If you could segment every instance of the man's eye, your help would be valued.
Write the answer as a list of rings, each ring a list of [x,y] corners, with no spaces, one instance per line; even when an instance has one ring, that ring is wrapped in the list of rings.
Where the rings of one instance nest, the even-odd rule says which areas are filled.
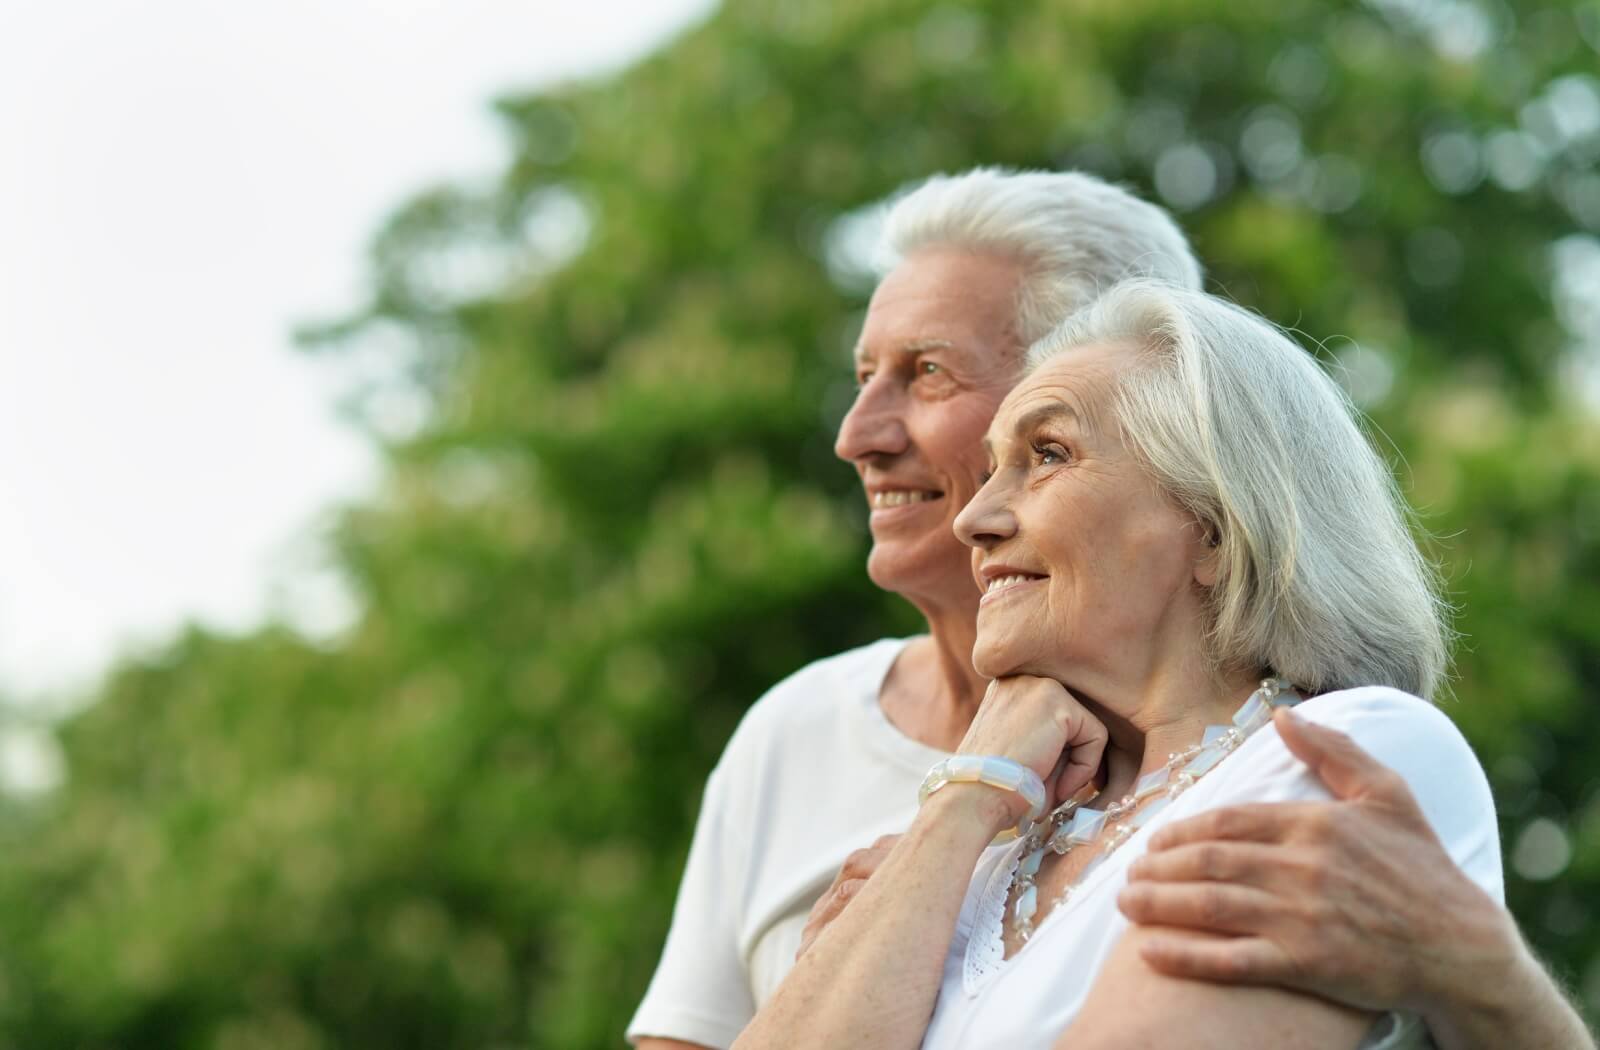
[[[874,373],[867,371],[857,372],[856,379],[856,385],[863,388],[870,380]]]
[[[941,373],[942,369],[937,363],[932,361],[925,360],[918,363],[917,370],[919,375],[933,375]]]

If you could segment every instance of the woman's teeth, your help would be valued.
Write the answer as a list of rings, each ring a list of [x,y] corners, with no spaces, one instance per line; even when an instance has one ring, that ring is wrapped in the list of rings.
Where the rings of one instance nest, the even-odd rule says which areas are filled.
[[[928,501],[938,498],[939,493],[924,491],[897,490],[876,492],[871,494],[871,506],[875,509],[899,506],[914,503]]]
[[[1011,575],[994,578],[986,589],[986,593],[992,593],[1007,586],[1026,582],[1037,577],[1023,575]]]

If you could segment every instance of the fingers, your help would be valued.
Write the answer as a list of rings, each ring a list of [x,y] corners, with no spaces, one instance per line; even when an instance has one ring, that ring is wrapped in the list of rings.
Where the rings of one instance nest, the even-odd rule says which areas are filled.
[[[796,953],[796,959],[802,956],[822,930],[836,918],[888,856],[901,837],[898,833],[879,837],[871,847],[856,850],[849,854],[829,888],[812,906],[802,933],[801,943]]]
[[[1227,882],[1264,888],[1270,874],[1283,867],[1290,857],[1282,847],[1253,843],[1203,841],[1147,853],[1134,861],[1127,870],[1129,881],[1168,882]]]
[[[1160,828],[1152,835],[1148,849],[1154,851],[1172,849],[1192,843],[1220,840],[1267,843],[1278,843],[1286,840],[1298,825],[1310,816],[1312,808],[1326,803],[1284,803],[1245,804],[1210,810]]]
[[[1277,914],[1275,897],[1254,888],[1214,882],[1172,884],[1142,882],[1128,884],[1118,894],[1117,905],[1130,921],[1141,926],[1157,926],[1227,935],[1259,934]]]
[[[856,850],[849,854],[835,879],[835,885],[847,879],[865,879],[870,877],[890,854],[894,843],[901,836],[881,836],[873,846]]]
[[[1344,733],[1316,724],[1286,708],[1280,708],[1274,717],[1276,727],[1286,747],[1313,771],[1336,798],[1349,800],[1377,794],[1392,795],[1398,792],[1409,797],[1409,791],[1394,772],[1371,757]]]
[[[1223,938],[1188,935],[1176,932],[1157,931],[1144,938],[1139,945],[1140,957],[1154,969],[1169,976],[1229,983],[1270,984],[1289,984],[1293,975],[1290,962],[1277,947],[1268,941],[1252,937]]]
[[[1015,674],[992,679],[985,697],[960,746],[959,753],[997,755],[1016,761],[1033,770],[1056,795],[1069,795],[1091,780],[1100,764],[1109,737],[1105,728],[1061,683],[1053,679],[1026,674]]]
[[[840,880],[813,905],[802,933],[801,941],[795,956],[797,960],[804,954],[825,928],[841,914],[850,901],[866,883],[866,878],[851,878]]]
[[[1099,768],[1108,742],[1108,732],[1101,722],[1081,710],[1077,713],[1081,716],[1066,744],[1066,764],[1056,782],[1056,797],[1057,801],[1069,798],[1092,780]]]

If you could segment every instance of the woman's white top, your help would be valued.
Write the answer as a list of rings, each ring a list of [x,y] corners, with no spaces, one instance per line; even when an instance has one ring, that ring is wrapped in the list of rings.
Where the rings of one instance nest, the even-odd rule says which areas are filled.
[[[959,917],[936,1008],[923,1044],[925,1050],[997,1046],[1013,1050],[1050,1047],[1081,1009],[1104,962],[1129,925],[1115,904],[1129,864],[1144,852],[1149,836],[1158,828],[1209,809],[1244,803],[1328,799],[1330,793],[1267,725],[1144,826],[1076,889],[1068,902],[1049,911],[1028,942],[1009,961],[1003,958],[1001,924],[1008,890],[1023,844],[992,848],[981,858]],[[1504,900],[1500,850],[1492,795],[1481,766],[1456,727],[1432,704],[1390,688],[1367,687],[1317,696],[1296,708],[1308,720],[1341,730],[1376,759],[1402,775],[1450,856],[1475,882],[1497,900]],[[1392,1014],[1380,1020],[1361,1046],[1369,1049],[1427,1045],[1415,1019]]]

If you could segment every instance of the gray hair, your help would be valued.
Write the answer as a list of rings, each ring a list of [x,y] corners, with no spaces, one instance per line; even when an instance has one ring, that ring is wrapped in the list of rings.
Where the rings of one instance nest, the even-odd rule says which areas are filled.
[[[1124,278],[1143,275],[1161,278],[1183,287],[1199,289],[1202,271],[1182,231],[1165,210],[1086,173],[1019,172],[989,166],[954,175],[933,176],[895,200],[885,220],[884,239],[890,255],[897,260],[926,247],[951,247],[992,252],[1017,260],[1025,268],[1017,304],[1017,330],[1024,346],[1042,337],[1068,314]]]
[[[1446,669],[1449,633],[1436,573],[1420,552],[1407,526],[1408,513],[1389,470],[1359,428],[1355,407],[1312,357],[1268,321],[1222,299],[1155,281],[1133,279],[1112,289],[1030,348],[1029,369],[1077,345],[1130,343],[1140,351],[1140,361],[1120,376],[1112,405],[1124,441],[1167,494],[1196,518],[1217,543],[1218,577],[1210,592],[1210,654],[1220,667],[1272,671],[1315,693],[1370,684],[1387,685],[1428,698]]]

